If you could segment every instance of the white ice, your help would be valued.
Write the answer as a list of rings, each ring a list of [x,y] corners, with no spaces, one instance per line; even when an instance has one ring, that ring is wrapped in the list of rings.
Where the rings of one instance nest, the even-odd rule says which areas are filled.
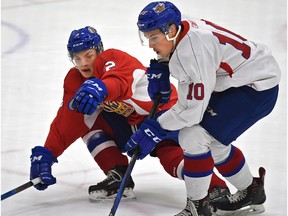
[[[63,79],[72,65],[67,58],[66,44],[71,31],[89,25],[94,26],[101,35],[105,48],[117,48],[132,54],[148,66],[150,58],[155,57],[154,53],[146,47],[140,46],[136,24],[138,14],[150,1],[144,0],[138,1],[128,0],[122,1],[109,0],[1,0],[2,21],[1,42],[1,149],[1,194],[29,181],[29,173],[31,148],[37,145],[43,145],[51,123],[61,102]],[[184,14],[207,19],[236,32],[252,40],[266,44],[270,47],[282,70],[279,99],[273,112],[267,117],[256,124],[238,139],[234,144],[243,150],[252,172],[257,177],[259,165],[265,167],[267,172],[265,185],[267,196],[265,216],[287,216],[287,40],[287,2],[283,0],[200,0],[188,1],[175,0],[174,2]],[[59,182],[41,193],[32,187],[1,202],[1,216],[42,216],[55,215],[84,216],[108,215],[113,203],[89,203],[87,190],[89,186],[103,180],[105,176],[90,156],[83,143],[78,139],[59,159],[59,163],[53,166],[53,172]],[[136,183],[135,192],[138,196],[136,201],[120,203],[116,215],[129,216],[133,215],[142,216],[171,216],[181,211],[186,203],[184,183],[167,175],[159,164],[158,159],[149,157],[141,161],[137,161],[132,174]]]

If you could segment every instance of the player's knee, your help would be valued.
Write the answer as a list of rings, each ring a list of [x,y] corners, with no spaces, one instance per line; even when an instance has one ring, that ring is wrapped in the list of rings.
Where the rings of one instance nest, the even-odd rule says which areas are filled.
[[[199,125],[196,125],[191,127],[187,127],[181,130],[179,134],[179,142],[184,152],[184,154],[191,154],[189,155],[202,154],[208,152],[210,149],[210,143],[212,142],[213,138],[204,128]]]
[[[102,131],[100,130],[95,130],[91,131],[84,136],[82,138],[92,156],[94,157],[101,151],[109,147],[114,146],[116,147],[116,145],[114,141]]]
[[[226,160],[228,157],[231,151],[231,145],[225,146],[227,145],[222,144],[219,142],[215,140],[213,141],[212,141],[210,146],[213,159],[214,159],[215,164],[220,163]]]

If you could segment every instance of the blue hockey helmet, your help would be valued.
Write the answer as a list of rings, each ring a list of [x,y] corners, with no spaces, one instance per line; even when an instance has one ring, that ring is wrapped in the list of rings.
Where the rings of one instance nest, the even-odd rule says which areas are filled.
[[[74,53],[84,51],[90,49],[94,49],[99,53],[103,52],[104,49],[103,46],[100,35],[97,32],[95,28],[88,26],[85,27],[77,30],[73,30],[70,35],[67,46],[68,51],[70,56],[72,57]]]
[[[177,7],[173,4],[171,2],[165,1],[157,1],[149,4],[141,11],[138,17],[138,21],[137,24],[139,31],[144,32],[146,32],[151,31],[156,29],[160,29],[165,35],[169,33],[169,27],[171,24],[175,24],[177,29],[181,24],[181,13]]]

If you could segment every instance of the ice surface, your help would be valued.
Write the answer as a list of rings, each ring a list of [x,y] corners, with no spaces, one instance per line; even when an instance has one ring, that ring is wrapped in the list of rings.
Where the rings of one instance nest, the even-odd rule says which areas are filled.
[[[2,0],[1,67],[1,194],[29,181],[30,149],[36,145],[43,145],[51,123],[61,102],[63,79],[72,65],[67,56],[66,44],[71,31],[89,25],[94,26],[101,35],[105,48],[117,48],[132,54],[147,65],[154,54],[150,49],[140,46],[136,24],[138,13],[151,1],[143,0],[139,1],[127,0],[123,1],[111,0],[105,1],[89,0]],[[267,200],[265,204],[266,211],[262,216],[287,216],[287,40],[287,4],[285,0],[232,0],[201,0],[187,1],[175,0],[174,2],[184,14],[210,20],[257,42],[267,44],[272,50],[283,72],[279,99],[273,112],[267,117],[259,122],[234,143],[244,151],[253,174],[258,175],[258,167],[263,166],[267,169],[266,186]],[[76,141],[59,159],[59,163],[53,166],[53,172],[59,182],[41,193],[32,187],[1,202],[1,216],[34,216],[67,215],[71,216],[108,215],[113,203],[89,203],[88,198],[88,186],[102,180],[105,176],[93,160],[81,141]],[[186,203],[184,183],[167,175],[160,165],[157,158],[148,158],[137,162],[132,173],[136,186],[137,201],[121,202],[115,215],[130,216],[173,215],[181,211]]]

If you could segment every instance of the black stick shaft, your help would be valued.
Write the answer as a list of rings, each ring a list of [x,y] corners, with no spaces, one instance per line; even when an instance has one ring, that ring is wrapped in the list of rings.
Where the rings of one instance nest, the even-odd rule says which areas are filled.
[[[109,216],[113,216],[115,215],[120,202],[124,191],[126,186],[128,182],[128,180],[131,175],[131,173],[135,164],[139,153],[139,149],[137,147],[136,150],[133,154],[131,159],[124,176],[122,180],[119,188],[113,205],[109,214]],[[152,118],[154,117],[157,110],[157,108],[159,104],[159,96],[156,96],[155,101],[148,116],[148,118]]]

